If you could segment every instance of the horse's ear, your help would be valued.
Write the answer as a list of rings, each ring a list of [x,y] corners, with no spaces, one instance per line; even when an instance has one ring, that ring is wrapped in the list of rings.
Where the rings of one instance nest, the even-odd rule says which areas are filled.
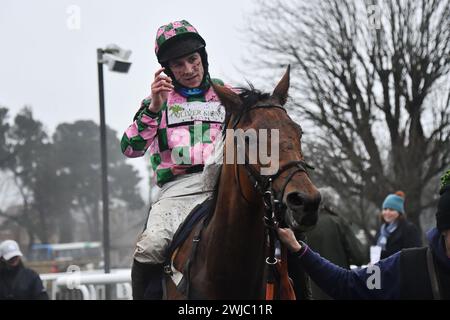
[[[242,101],[240,98],[238,94],[237,94],[232,90],[224,86],[222,86],[215,84],[211,82],[211,84],[214,90],[222,104],[225,108],[227,114],[233,114],[242,105]]]
[[[272,96],[277,99],[280,103],[283,106],[286,102],[288,97],[288,93],[290,82],[290,66],[289,64],[285,73],[280,81],[277,85],[273,92]]]

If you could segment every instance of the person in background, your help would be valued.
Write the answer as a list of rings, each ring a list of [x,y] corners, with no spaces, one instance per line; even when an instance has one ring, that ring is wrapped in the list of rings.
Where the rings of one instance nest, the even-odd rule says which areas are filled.
[[[278,228],[278,234],[281,242],[286,245],[291,255],[291,265],[305,271],[322,290],[335,299],[410,299],[426,300],[437,299],[450,300],[450,169],[441,178],[440,196],[437,207],[436,218],[436,227],[431,229],[427,234],[429,245],[425,247],[404,249],[368,267],[355,270],[347,270],[335,265],[322,257],[311,249],[306,244],[297,241],[291,229],[285,228]]]
[[[345,269],[350,269],[350,265],[355,265],[360,266],[368,262],[363,245],[356,237],[351,227],[351,223],[341,216],[337,214],[335,208],[337,208],[338,196],[332,188],[328,187],[319,189],[322,199],[319,210],[318,221],[314,229],[306,233],[306,237],[309,247],[331,262]],[[326,294],[312,281],[311,286],[313,299],[320,300],[327,300],[331,298]]]
[[[0,300],[48,300],[49,298],[47,293],[38,274],[34,271],[25,267],[21,258],[23,255],[17,242],[13,240],[5,240],[0,245]]]
[[[382,205],[382,215],[381,213],[382,224],[376,236],[375,237],[376,241],[375,245],[381,247],[381,254],[380,258],[383,259],[403,249],[407,248],[418,247],[422,245],[420,234],[418,230],[405,216],[404,203],[405,194],[401,191],[397,191],[396,193],[387,195]]]

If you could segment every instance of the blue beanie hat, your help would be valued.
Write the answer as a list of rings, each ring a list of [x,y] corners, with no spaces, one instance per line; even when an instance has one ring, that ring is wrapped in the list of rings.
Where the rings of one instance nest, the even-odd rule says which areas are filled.
[[[404,199],[398,195],[394,194],[389,194],[385,199],[382,205],[382,209],[386,209],[387,208],[395,210],[401,214],[404,214]]]

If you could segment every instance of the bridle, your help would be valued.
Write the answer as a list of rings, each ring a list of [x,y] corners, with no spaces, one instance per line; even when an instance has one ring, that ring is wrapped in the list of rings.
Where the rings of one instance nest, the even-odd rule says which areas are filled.
[[[269,253],[266,259],[266,263],[270,265],[274,265],[278,262],[275,256],[275,247],[276,229],[280,222],[285,219],[282,215],[283,209],[282,201],[286,187],[297,172],[303,172],[308,175],[307,169],[315,169],[304,160],[298,160],[290,161],[279,168],[277,172],[271,175],[260,175],[255,168],[249,162],[249,158],[245,151],[245,158],[244,167],[248,177],[253,187],[261,196],[264,202],[265,210],[264,223],[269,239]],[[280,104],[271,104],[257,103],[256,105],[244,109],[233,122],[232,128],[234,131],[241,120],[243,115],[251,110],[261,108],[278,108],[286,112],[286,109]],[[278,193],[273,187],[273,182],[284,173],[292,168],[284,182],[280,191]],[[239,191],[246,202],[251,203],[245,196],[242,190],[240,183],[239,172],[237,163],[235,163],[235,175]],[[234,145],[236,149],[238,136],[234,136]]]

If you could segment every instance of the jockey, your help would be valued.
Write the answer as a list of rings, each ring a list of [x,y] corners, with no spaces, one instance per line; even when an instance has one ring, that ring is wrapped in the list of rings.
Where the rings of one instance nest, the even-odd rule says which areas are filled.
[[[140,236],[135,247],[132,273],[133,299],[158,299],[162,296],[161,285],[162,265],[165,260],[165,252],[169,245],[176,230],[195,206],[211,197],[215,179],[210,177],[205,183],[205,172],[217,178],[218,165],[211,165],[215,170],[204,170],[205,166],[222,142],[221,135],[222,125],[225,118],[225,112],[209,81],[222,85],[221,81],[216,79],[210,80],[205,42],[195,28],[185,20],[165,24],[157,30],[155,53],[162,68],[156,71],[151,88],[151,95],[143,100],[140,108],[134,117],[134,121],[125,132],[121,141],[121,149],[125,156],[133,158],[142,156],[150,148],[150,160],[158,185],[161,189],[157,200],[152,204],[144,230]]]

